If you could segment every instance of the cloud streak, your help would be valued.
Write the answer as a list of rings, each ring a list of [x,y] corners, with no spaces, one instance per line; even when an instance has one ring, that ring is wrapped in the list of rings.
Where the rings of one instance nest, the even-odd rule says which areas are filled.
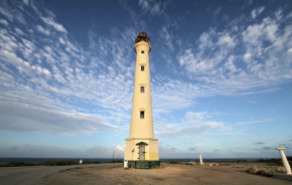
[[[9,26],[2,29],[3,33],[0,37],[1,47],[0,54],[2,59],[1,68],[1,97],[0,104],[2,120],[0,126],[2,130],[25,131],[29,131],[64,135],[69,134],[86,134],[101,131],[109,131],[114,132],[117,127],[112,124],[119,125],[128,124],[128,116],[131,108],[130,99],[131,95],[133,67],[129,62],[129,48],[120,47],[119,43],[123,43],[130,42],[127,35],[123,35],[122,40],[111,40],[100,37],[97,40],[97,45],[92,51],[86,52],[77,45],[72,43],[67,36],[68,32],[61,23],[56,22],[55,17],[51,12],[46,15],[40,12],[49,12],[39,7],[35,7],[37,11],[30,13],[33,18],[30,25],[18,25],[5,20],[1,23]],[[11,12],[5,10],[4,13],[7,19],[13,21]],[[20,3],[15,7],[10,7],[11,11],[16,8],[23,9],[25,5]],[[133,38],[133,31],[130,29],[125,32]],[[92,109],[82,109],[83,105],[95,108]],[[112,61],[110,65],[103,65],[106,61]],[[101,52],[98,55],[94,54],[97,49]],[[101,114],[99,108],[106,109]],[[23,30],[15,33],[13,30]],[[26,35],[31,35],[28,41]],[[39,24],[41,20],[44,24]],[[117,33],[118,38],[121,33]]]
[[[189,79],[195,79],[205,83],[199,86],[202,88],[206,85],[212,88],[208,91],[210,95],[219,94],[230,95],[248,90],[272,87],[276,84],[282,84],[292,80],[291,71],[291,62],[289,50],[291,46],[291,38],[292,30],[290,26],[285,24],[290,18],[287,16],[282,19],[277,18],[283,13],[277,11],[272,15],[261,19],[257,19],[252,23],[244,25],[245,19],[231,21],[225,30],[216,30],[216,28],[210,28],[208,32],[202,33],[196,45],[190,48],[185,49],[177,58],[180,65],[189,75]],[[259,10],[253,10],[259,13],[263,11],[263,7]]]

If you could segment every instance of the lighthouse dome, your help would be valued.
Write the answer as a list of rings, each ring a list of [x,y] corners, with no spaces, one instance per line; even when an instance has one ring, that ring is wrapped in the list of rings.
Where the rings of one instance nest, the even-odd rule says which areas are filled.
[[[147,32],[140,32],[137,37],[135,41],[135,43],[137,43],[141,41],[145,41],[146,42],[149,44],[150,44],[150,39],[146,33]]]
[[[137,35],[139,36],[148,37],[146,32],[141,32]]]

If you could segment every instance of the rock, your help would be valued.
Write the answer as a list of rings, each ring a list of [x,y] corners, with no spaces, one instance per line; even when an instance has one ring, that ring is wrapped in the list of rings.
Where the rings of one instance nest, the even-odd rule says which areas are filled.
[[[210,163],[207,165],[212,166],[219,166],[219,164],[217,163]]]
[[[256,174],[263,175],[265,172],[265,170],[259,169],[256,173]]]
[[[279,167],[275,170],[278,172],[283,173],[287,173],[285,168],[283,167]]]
[[[186,165],[196,165],[196,163],[192,161],[188,162],[183,162],[179,164]]]
[[[256,167],[251,167],[247,169],[247,172],[251,174],[258,174],[256,173],[260,170]]]
[[[190,165],[196,165],[196,163],[192,161],[187,163]]]
[[[264,176],[269,177],[275,176],[274,175],[272,171],[264,171],[265,172],[261,174]]]
[[[247,172],[251,174],[253,174],[262,175],[267,177],[271,177],[273,176],[273,172],[270,171],[265,168],[251,167],[247,169]]]
[[[214,163],[214,166],[219,166],[219,164],[218,163]]]

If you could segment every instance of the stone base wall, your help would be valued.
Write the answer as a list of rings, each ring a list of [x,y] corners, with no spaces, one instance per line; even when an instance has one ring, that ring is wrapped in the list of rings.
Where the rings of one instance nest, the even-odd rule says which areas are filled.
[[[132,168],[141,169],[149,169],[157,167],[161,166],[160,165],[160,161],[128,161],[128,164],[129,168],[134,167]]]

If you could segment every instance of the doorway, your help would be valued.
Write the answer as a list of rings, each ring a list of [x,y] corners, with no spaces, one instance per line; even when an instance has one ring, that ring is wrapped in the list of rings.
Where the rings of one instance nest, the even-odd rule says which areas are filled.
[[[138,145],[139,151],[138,155],[139,153],[139,159],[140,161],[144,161],[145,159],[145,152],[146,154],[145,146],[149,145],[148,144],[144,142],[140,142],[140,143],[135,144]]]
[[[139,148],[139,160],[145,160],[145,152],[146,154],[145,149],[145,145],[140,145]]]

